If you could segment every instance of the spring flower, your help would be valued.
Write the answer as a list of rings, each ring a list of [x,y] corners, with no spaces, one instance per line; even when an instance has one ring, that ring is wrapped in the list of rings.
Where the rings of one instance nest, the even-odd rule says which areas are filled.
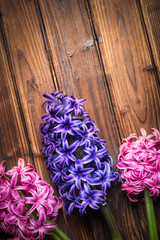
[[[51,174],[53,183],[58,186],[60,195],[64,200],[64,209],[67,214],[71,214],[75,207],[77,208],[81,214],[85,213],[88,206],[94,209],[99,209],[99,205],[105,202],[106,190],[111,187],[112,184],[115,185],[119,179],[119,173],[112,171],[113,163],[112,159],[107,150],[105,141],[98,138],[98,130],[94,122],[90,117],[88,113],[84,111],[83,104],[85,102],[84,98],[79,100],[73,96],[63,95],[62,91],[59,92],[55,91],[52,94],[43,94],[46,99],[42,105],[46,104],[46,113],[42,117],[41,129],[40,130],[42,139],[43,147],[42,149],[46,158],[46,164]]]
[[[120,148],[120,153],[118,157],[118,162],[117,167],[121,170],[122,190],[127,191],[127,195],[131,201],[138,201],[139,197],[143,197],[143,192],[145,188],[148,188],[150,196],[155,199],[159,196],[160,190],[160,134],[158,130],[152,129],[153,133],[147,136],[145,130],[141,128],[142,136],[138,137],[136,134],[132,134],[127,138],[123,140],[123,143]]]
[[[54,191],[52,187],[44,181],[42,180],[41,176],[34,171],[34,167],[30,164],[24,165],[24,160],[19,158],[18,161],[18,166],[13,167],[10,171],[5,172],[5,160],[0,165],[0,228],[7,233],[14,235],[14,239],[20,240],[21,239],[25,240],[32,239],[44,239],[45,234],[52,234],[55,230],[56,224],[56,220],[58,213],[58,209],[62,207],[63,202],[62,199],[57,197],[53,195]]]
[[[146,212],[149,232],[149,240],[158,240],[158,235],[156,222],[153,203],[152,199],[155,200],[157,199],[160,193],[160,132],[156,129],[152,128],[152,134],[147,136],[145,129],[141,129],[142,136],[138,137],[136,134],[131,134],[127,139],[123,139],[123,143],[120,147],[120,153],[118,157],[118,162],[117,166],[121,172],[122,190],[125,190],[129,199],[134,202],[137,202],[140,198],[144,199],[145,203]]]

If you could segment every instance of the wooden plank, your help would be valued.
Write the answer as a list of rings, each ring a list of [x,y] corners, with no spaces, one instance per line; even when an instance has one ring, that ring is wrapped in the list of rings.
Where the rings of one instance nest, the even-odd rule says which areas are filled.
[[[2,36],[1,31],[0,32],[0,74],[1,78],[0,83],[0,94],[1,98],[0,105],[0,112],[1,116],[0,125],[0,156],[1,162],[6,159],[6,171],[10,169],[14,166],[17,166],[17,162],[18,158],[23,158],[25,161],[25,163],[30,163],[34,165],[29,153],[30,151],[28,146],[28,142],[26,138],[22,120],[21,119],[21,115],[18,107],[17,98],[15,93],[13,84],[12,79],[12,75],[9,67]],[[1,232],[0,237],[1,240],[6,240],[10,237],[6,234],[2,233]]]
[[[50,181],[50,178],[46,169],[43,158],[43,154],[40,151],[42,145],[41,143],[40,130],[39,132],[41,117],[44,113],[44,111],[41,107],[42,102],[44,100],[42,96],[44,92],[48,91],[48,89],[52,89],[54,85],[52,79],[49,65],[42,36],[35,5],[33,1],[6,1],[0,0],[0,7],[2,14],[2,18],[4,26],[4,30],[6,35],[6,40],[8,43],[8,50],[11,60],[10,60],[12,65],[15,77],[14,85],[16,86],[19,97],[21,111],[23,112],[26,128],[35,162],[36,170],[42,175],[44,179]]]
[[[150,0],[140,0],[142,12],[144,17],[145,24],[146,26],[149,39],[150,43],[153,53],[153,55],[157,70],[158,70],[159,76],[160,78],[160,1],[158,0],[148,1]]]
[[[158,87],[154,72],[152,71],[145,71],[147,67],[152,65],[151,58],[145,36],[145,29],[143,29],[136,1],[124,0],[116,0],[108,1],[99,0],[95,1],[89,1],[89,5],[91,10],[91,14],[97,38],[103,40],[99,45],[108,82],[109,87],[114,105],[114,112],[115,112],[121,138],[126,137],[133,132],[140,134],[140,128],[144,127],[149,134],[151,127],[159,128],[160,122],[160,117],[159,113],[160,109],[160,98],[158,92]],[[143,203],[138,203],[136,206],[128,201],[124,193],[122,195],[119,191],[118,196],[118,200],[116,204],[118,206],[119,216],[121,219],[120,227],[122,230],[125,239],[148,239],[148,231],[144,207]],[[158,209],[160,205],[157,201],[154,208]],[[159,221],[159,215],[157,210],[158,227],[160,226]]]
[[[158,128],[160,120],[159,111],[159,97],[155,77],[153,72],[144,71],[146,68],[152,64],[149,52],[136,3],[136,1],[125,0],[113,1],[107,1],[100,0],[96,1],[90,1],[91,11],[93,16],[93,20],[98,38],[101,37],[103,42],[99,44],[106,74],[108,79],[108,83],[113,99],[117,121],[119,125],[119,130],[122,138],[127,136],[132,132],[140,133],[139,128],[144,127],[148,132],[152,126],[153,127]]]
[[[17,106],[17,99],[14,91],[14,87],[12,81],[12,77],[10,71],[4,46],[1,31],[0,34],[0,74],[1,78],[0,83],[0,94],[1,98],[0,105],[0,112],[1,116],[0,127],[0,152],[1,158],[0,156],[1,161],[6,160],[6,170],[8,170],[17,164],[18,158],[23,158],[27,160],[25,161],[33,164],[32,159],[28,158],[29,154],[28,143],[26,137],[25,139],[25,134],[19,110]]]

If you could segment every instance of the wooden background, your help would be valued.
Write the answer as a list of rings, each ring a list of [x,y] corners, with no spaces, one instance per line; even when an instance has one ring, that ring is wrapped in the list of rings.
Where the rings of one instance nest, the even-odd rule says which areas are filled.
[[[159,129],[160,123],[160,9],[160,0],[14,0],[0,0],[0,99],[0,161],[7,160],[7,170],[17,164],[18,157],[24,158],[26,163],[29,162],[35,166],[36,171],[42,175],[44,180],[51,184],[51,179],[45,165],[43,153],[40,151],[41,147],[40,127],[41,117],[45,112],[41,105],[44,100],[42,96],[43,92],[50,93],[54,90],[63,90],[64,94],[72,94],[76,97],[88,100],[84,106],[95,122],[100,131],[99,136],[107,141],[107,148],[113,159],[115,170],[121,140],[133,132],[140,134],[140,127],[145,128],[149,134],[151,127]],[[107,200],[115,217],[124,240],[148,239],[148,235],[144,204],[143,202],[132,203],[127,199],[126,194],[121,192],[121,185],[109,191]],[[77,212],[70,216],[65,217],[60,209],[57,224],[73,240],[103,240],[111,239],[106,225],[100,212],[89,210],[87,215],[80,216]],[[160,234],[160,200],[154,204],[158,228]],[[1,233],[0,240],[7,239],[7,235]],[[56,187],[54,192],[58,195]]]

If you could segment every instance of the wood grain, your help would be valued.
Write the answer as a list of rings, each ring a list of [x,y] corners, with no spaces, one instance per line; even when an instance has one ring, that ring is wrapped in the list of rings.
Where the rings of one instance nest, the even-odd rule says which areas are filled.
[[[15,165],[17,165],[17,158],[24,158],[29,152],[27,139],[26,139],[22,121],[21,120],[20,112],[19,111],[17,99],[14,90],[14,86],[13,84],[9,66],[7,63],[7,55],[6,57],[1,31],[0,33],[0,74],[1,78],[0,83],[0,94],[1,98],[0,105],[0,112],[1,116],[0,127],[0,155],[1,161],[6,160],[6,170],[8,170]],[[33,164],[32,159],[26,158],[26,162],[29,162]]]
[[[153,55],[157,70],[158,70],[159,76],[160,78],[160,16],[160,1],[158,0],[151,1],[147,0],[140,0],[141,6],[142,11],[145,23],[147,30],[148,35],[151,48],[153,52]]]
[[[10,55],[11,61],[15,76],[15,84],[19,95],[19,99],[24,117],[25,122],[33,156],[35,161],[36,170],[47,179],[50,181],[50,178],[48,178],[48,174],[43,161],[41,159],[43,155],[40,151],[41,147],[41,139],[39,129],[40,125],[41,117],[44,111],[41,107],[43,100],[42,94],[47,91],[53,87],[53,83],[47,58],[45,54],[45,49],[37,15],[36,8],[33,1],[20,1],[0,1],[0,8],[2,13],[2,17],[4,28],[6,35],[6,40],[9,44],[8,43],[9,49],[8,50]]]
[[[121,0],[117,1],[108,1],[99,0],[95,1],[89,1],[89,4],[95,32],[96,32],[97,39],[101,38],[103,43],[99,45],[110,92],[111,92],[112,100],[121,138],[126,137],[133,132],[140,134],[140,128],[144,127],[149,134],[151,127],[159,128],[160,118],[160,112],[158,88],[157,82],[153,71],[145,71],[144,69],[152,64],[150,53],[146,39],[146,34],[141,21],[136,1]],[[125,232],[124,239],[147,239],[148,237],[147,226],[144,207],[143,203],[138,203],[136,206],[128,202],[124,195],[118,195],[119,217],[121,215],[122,227],[127,226],[126,230],[121,231]],[[155,203],[155,209],[158,209],[159,203]],[[141,216],[143,215],[143,221],[141,221]],[[157,216],[159,227],[159,216]]]
[[[26,136],[22,120],[20,111],[18,105],[18,100],[15,91],[13,81],[14,76],[12,75],[9,67],[6,53],[4,44],[4,40],[2,24],[0,18],[0,30],[1,28],[0,35],[0,74],[1,78],[0,83],[0,94],[1,98],[0,105],[0,112],[1,116],[0,127],[0,162],[6,159],[6,171],[10,169],[18,163],[18,158],[22,158],[25,160],[25,164],[30,163],[34,165],[33,160],[30,155],[29,143]],[[1,232],[0,239],[4,240],[9,238],[10,236]]]
[[[102,57],[106,74],[108,78],[108,83],[113,99],[114,107],[121,137],[127,137],[132,132],[140,133],[140,127],[144,127],[149,132],[151,127],[158,127],[160,122],[159,109],[160,109],[159,102],[159,95],[157,89],[157,83],[153,72],[144,71],[144,69],[152,64],[151,59],[145,37],[144,29],[142,27],[138,9],[135,1],[122,0],[116,1],[106,1],[101,0],[97,1],[90,1],[91,10],[97,36],[102,38],[103,44],[99,45],[102,53]]]

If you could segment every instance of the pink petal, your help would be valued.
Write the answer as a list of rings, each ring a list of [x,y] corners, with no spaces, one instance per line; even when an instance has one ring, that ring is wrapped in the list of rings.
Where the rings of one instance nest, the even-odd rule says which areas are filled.
[[[140,129],[143,137],[146,137],[146,133],[145,129],[141,128]]]
[[[11,180],[11,184],[10,182],[11,186],[11,187],[15,187],[17,182],[17,178],[18,176],[17,172],[14,172],[12,177]]]
[[[5,160],[1,162],[0,167],[0,174],[4,174],[5,170],[5,166],[6,160]]]
[[[49,187],[47,186],[43,186],[42,190],[38,197],[39,200],[41,200],[44,199],[42,200],[46,199],[49,193]]]
[[[24,168],[24,160],[22,158],[18,158],[18,166],[20,169]]]
[[[46,221],[46,215],[43,207],[42,206],[38,206],[37,209],[39,217],[38,221],[36,222],[45,223]]]

